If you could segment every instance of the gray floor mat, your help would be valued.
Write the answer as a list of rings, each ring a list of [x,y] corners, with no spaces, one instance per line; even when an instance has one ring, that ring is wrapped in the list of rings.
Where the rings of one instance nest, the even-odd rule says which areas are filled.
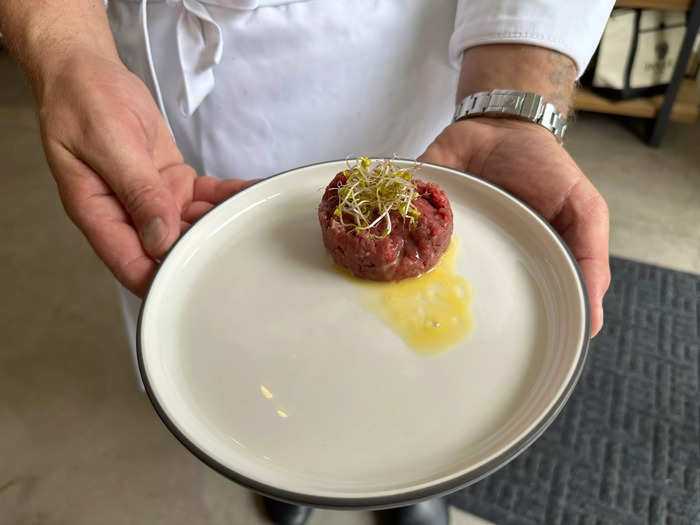
[[[700,524],[700,277],[626,260],[612,258],[612,285],[605,299],[605,327],[592,343],[588,360],[579,383],[566,406],[552,425],[533,446],[511,463],[486,479],[451,496],[450,503],[499,524],[534,525]]]

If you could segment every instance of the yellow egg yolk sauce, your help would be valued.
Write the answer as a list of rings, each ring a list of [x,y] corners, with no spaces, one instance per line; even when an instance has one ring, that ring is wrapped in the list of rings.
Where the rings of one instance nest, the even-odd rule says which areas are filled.
[[[472,293],[469,283],[463,278],[455,273],[458,241],[453,237],[450,245],[436,266],[428,272],[418,277],[395,282],[374,282],[353,278],[363,287],[363,301],[366,307],[390,327],[405,341],[408,346],[420,353],[428,355],[438,354],[467,338],[473,328],[473,320],[470,309]]]

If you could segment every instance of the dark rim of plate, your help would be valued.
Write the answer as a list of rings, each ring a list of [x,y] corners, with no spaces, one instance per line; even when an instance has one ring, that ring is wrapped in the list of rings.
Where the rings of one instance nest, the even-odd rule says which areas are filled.
[[[590,306],[586,286],[579,267],[570,250],[553,227],[530,206],[503,189],[482,179],[454,169],[431,163],[419,163],[458,174],[490,187],[512,199],[531,212],[538,221],[550,231],[573,265],[583,294],[585,319],[584,334],[578,361],[566,387],[550,409],[533,429],[505,451],[479,467],[449,480],[423,488],[386,496],[350,498],[323,497],[284,490],[247,477],[218,462],[186,437],[167,415],[152,388],[143,361],[143,349],[141,339],[142,317],[152,286],[165,262],[180,241],[190,233],[195,225],[175,242],[159,265],[143,300],[139,314],[136,335],[138,368],[147,394],[158,415],[168,429],[190,452],[207,465],[231,480],[264,496],[298,505],[338,509],[373,510],[410,505],[429,498],[445,496],[480,480],[504,466],[523,452],[549,427],[568,400],[580,376],[588,354],[589,338],[584,335],[590,332]],[[249,188],[281,175],[315,166],[335,164],[346,160],[342,159],[309,164],[279,173],[253,184]],[[247,188],[223,201],[202,216],[206,215],[249,189]],[[416,162],[410,159],[395,158],[396,161]],[[378,160],[384,157],[371,157]]]

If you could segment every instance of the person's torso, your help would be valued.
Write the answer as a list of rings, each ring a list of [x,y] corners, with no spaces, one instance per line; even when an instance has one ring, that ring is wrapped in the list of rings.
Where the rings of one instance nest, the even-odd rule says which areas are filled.
[[[111,0],[110,19],[122,60],[155,91],[148,66],[146,35],[163,107],[184,158],[200,173],[225,178],[259,178],[302,165],[354,155],[416,157],[451,119],[458,74],[448,63],[448,42],[453,29],[456,0],[359,0],[351,2],[289,1],[280,5],[243,9],[229,7],[255,4],[249,0],[147,2],[147,32],[141,24],[141,3],[129,1]],[[212,57],[219,38],[220,44],[218,64]],[[196,110],[186,116],[182,110]]]

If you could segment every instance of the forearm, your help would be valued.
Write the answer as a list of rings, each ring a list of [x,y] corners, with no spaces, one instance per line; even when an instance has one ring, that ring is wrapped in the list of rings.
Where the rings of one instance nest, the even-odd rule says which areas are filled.
[[[35,89],[41,90],[42,80],[59,72],[70,63],[70,59],[81,52],[87,52],[101,56],[107,59],[118,60],[118,56],[108,23],[102,0],[3,0],[0,4],[0,29],[10,51],[18,61],[30,79]]]
[[[464,51],[460,79],[457,94],[457,102],[472,93],[497,89],[509,89],[534,92],[543,96],[546,101],[553,103],[562,114],[566,116],[570,113],[577,72],[574,62],[568,56],[546,48],[521,44],[495,44],[472,47]]]

